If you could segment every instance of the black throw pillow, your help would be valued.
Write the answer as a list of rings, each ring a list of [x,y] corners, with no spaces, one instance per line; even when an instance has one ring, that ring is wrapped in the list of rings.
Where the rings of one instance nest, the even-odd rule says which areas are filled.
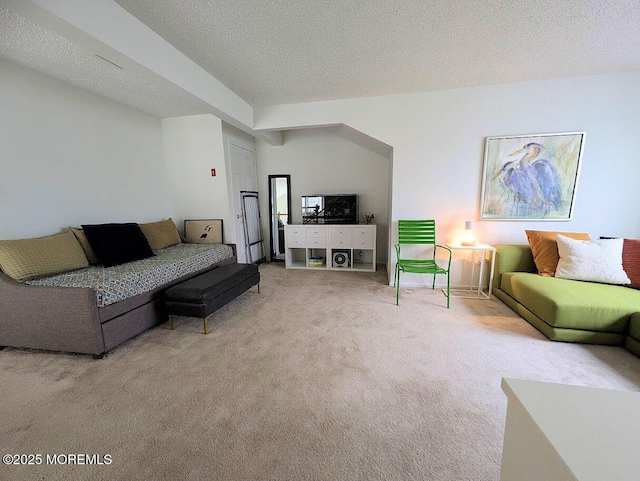
[[[137,223],[122,223],[118,224],[112,223],[110,224],[86,225],[82,225],[84,232],[100,263],[106,267],[110,267],[122,264],[131,261],[139,260],[153,256],[153,252],[145,236],[140,227]]]

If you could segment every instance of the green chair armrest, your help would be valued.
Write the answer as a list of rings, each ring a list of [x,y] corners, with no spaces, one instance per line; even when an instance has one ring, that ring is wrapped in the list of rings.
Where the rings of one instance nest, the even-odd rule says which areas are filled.
[[[441,248],[446,250],[449,252],[450,256],[452,252],[450,248],[449,247],[437,244],[434,246],[437,248]]]
[[[447,270],[451,270],[450,269],[452,258],[452,252],[450,248],[449,247],[437,244],[435,246],[436,251],[438,249],[436,248],[441,248],[449,252],[448,265]]]

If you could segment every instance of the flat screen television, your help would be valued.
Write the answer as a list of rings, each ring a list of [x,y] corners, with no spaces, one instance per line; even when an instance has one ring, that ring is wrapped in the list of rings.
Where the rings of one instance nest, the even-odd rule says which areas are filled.
[[[330,224],[358,224],[358,198],[357,194],[314,194],[302,196],[302,215],[303,223]]]

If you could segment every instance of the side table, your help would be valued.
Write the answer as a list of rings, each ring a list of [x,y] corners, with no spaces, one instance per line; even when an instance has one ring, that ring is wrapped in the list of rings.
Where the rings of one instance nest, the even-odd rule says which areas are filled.
[[[450,296],[457,297],[463,297],[475,299],[491,299],[491,288],[493,281],[494,271],[495,265],[496,249],[492,246],[485,244],[477,244],[472,246],[468,246],[459,244],[446,244],[452,251],[457,250],[472,251],[472,261],[471,286],[467,289],[451,289]],[[483,289],[483,284],[485,263],[489,259],[490,265],[489,286],[486,294]],[[478,279],[477,286],[473,285],[475,277],[475,257],[480,259],[479,275]],[[488,252],[490,258],[487,259]]]

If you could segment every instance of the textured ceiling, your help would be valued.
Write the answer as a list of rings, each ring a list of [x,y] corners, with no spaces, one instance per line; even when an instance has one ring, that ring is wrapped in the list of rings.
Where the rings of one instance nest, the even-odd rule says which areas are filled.
[[[168,117],[204,113],[208,111],[179,99],[183,93],[155,85],[130,72],[99,58],[90,51],[70,41],[3,7],[0,8],[0,57],[41,72],[158,117]]]
[[[640,70],[640,0],[411,0],[402,2],[391,0],[256,0],[115,0],[123,7],[253,106],[384,95],[615,72]],[[162,117],[208,113],[212,111],[198,99],[166,80],[118,68],[95,56],[93,52],[0,5],[0,56],[151,114]]]
[[[640,0],[360,0],[280,0],[262,1],[192,0],[115,0],[123,7],[253,106],[344,98],[373,96],[624,71],[640,70]]]

